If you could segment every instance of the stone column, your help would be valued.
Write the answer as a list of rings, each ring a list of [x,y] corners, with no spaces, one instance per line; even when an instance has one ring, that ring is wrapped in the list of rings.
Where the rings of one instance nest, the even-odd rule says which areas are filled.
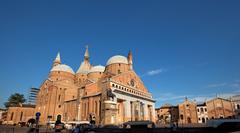
[[[131,101],[128,100],[124,101],[123,105],[124,103],[124,112],[125,116],[124,120],[127,121],[131,120],[131,111],[130,102]]]
[[[155,104],[153,104],[152,107],[152,121],[155,122],[156,122],[155,117]],[[171,117],[172,117],[172,116],[171,115]]]
[[[150,118],[148,116],[149,112],[148,111],[148,105],[146,104],[144,104],[144,120],[149,120]]]

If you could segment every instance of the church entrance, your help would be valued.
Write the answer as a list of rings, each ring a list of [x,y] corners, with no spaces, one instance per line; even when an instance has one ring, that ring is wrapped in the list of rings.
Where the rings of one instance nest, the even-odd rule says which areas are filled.
[[[117,99],[117,120],[119,124],[123,123],[124,121],[125,116],[124,111],[124,103],[123,105],[124,100],[122,99]]]

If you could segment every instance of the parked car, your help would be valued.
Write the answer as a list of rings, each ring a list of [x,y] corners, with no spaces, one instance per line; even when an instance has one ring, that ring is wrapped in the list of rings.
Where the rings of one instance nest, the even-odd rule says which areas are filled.
[[[68,129],[72,129],[77,125],[81,125],[85,127],[87,127],[91,124],[90,123],[89,121],[69,121],[65,123],[65,128]]]

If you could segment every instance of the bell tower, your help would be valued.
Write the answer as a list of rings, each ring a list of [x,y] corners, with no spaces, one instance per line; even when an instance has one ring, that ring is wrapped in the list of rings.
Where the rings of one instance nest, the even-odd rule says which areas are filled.
[[[131,71],[132,69],[133,71],[133,63],[132,58],[132,54],[131,49],[128,54],[128,58],[127,56],[128,60],[128,63]]]

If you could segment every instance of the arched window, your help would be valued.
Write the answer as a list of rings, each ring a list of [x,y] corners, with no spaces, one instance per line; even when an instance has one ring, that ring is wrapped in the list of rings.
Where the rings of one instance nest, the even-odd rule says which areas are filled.
[[[21,112],[20,118],[20,122],[21,120],[22,122],[23,112]]]
[[[205,123],[205,118],[202,118],[202,123]]]
[[[98,106],[97,105],[97,101],[95,101],[95,114],[97,114],[97,110]]]
[[[116,85],[112,84],[112,88],[113,87]]]
[[[61,98],[61,95],[59,95],[58,100],[59,102]]]
[[[182,121],[183,119],[183,115],[181,113],[180,118]]]
[[[240,105],[238,103],[237,105],[237,109],[240,109]]]
[[[14,112],[12,112],[11,115],[11,119],[9,120],[13,120]]]
[[[189,116],[187,119],[188,124],[189,123],[191,123],[191,118]]]
[[[120,72],[122,71],[118,70],[118,74],[122,73]]]

